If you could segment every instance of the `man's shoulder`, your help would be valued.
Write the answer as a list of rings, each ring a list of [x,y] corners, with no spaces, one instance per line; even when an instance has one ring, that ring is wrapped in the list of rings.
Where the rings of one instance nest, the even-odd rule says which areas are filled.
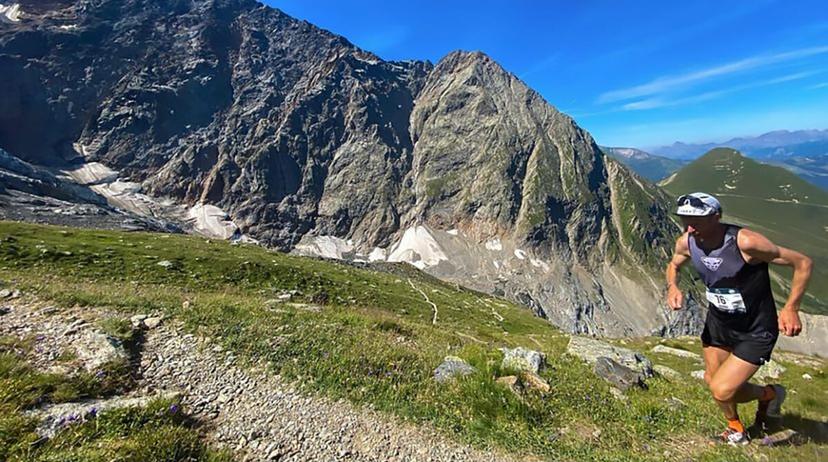
[[[675,248],[676,253],[680,253],[685,255],[689,255],[689,248],[688,239],[689,233],[685,231],[678,237],[676,241]]]

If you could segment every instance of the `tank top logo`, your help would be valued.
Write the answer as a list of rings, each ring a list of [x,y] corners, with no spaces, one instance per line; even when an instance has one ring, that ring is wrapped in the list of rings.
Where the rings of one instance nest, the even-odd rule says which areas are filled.
[[[711,271],[717,271],[723,260],[722,258],[710,257],[703,257],[702,260],[703,264]]]

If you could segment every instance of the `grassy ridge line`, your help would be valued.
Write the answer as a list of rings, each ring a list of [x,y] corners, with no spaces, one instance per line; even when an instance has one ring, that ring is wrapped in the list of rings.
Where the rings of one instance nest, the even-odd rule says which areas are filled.
[[[419,422],[428,422],[478,446],[494,445],[516,452],[572,460],[659,460],[690,457],[711,460],[745,460],[738,451],[676,442],[700,440],[700,436],[718,429],[720,422],[710,418],[718,412],[704,389],[694,381],[654,379],[648,392],[631,392],[628,404],[614,399],[607,386],[579,361],[562,354],[567,338],[522,307],[438,281],[404,265],[392,266],[394,274],[364,270],[343,264],[278,254],[256,247],[237,246],[193,237],[70,229],[0,222],[0,277],[56,303],[109,306],[130,314],[158,310],[183,321],[190,331],[212,337],[243,357],[267,360],[273,369],[310,390],[341,397]],[[501,370],[498,346],[519,346],[540,349],[549,355],[550,367],[542,374],[554,388],[547,396],[531,393],[521,399],[494,382],[496,377],[513,372]],[[478,369],[471,377],[446,385],[436,384],[430,374],[446,354],[460,355]],[[298,305],[268,303],[270,299],[287,290],[301,290],[300,302],[325,304],[319,313]],[[803,403],[797,411],[813,419],[825,415],[824,402]],[[436,327],[431,324],[432,308],[408,280],[439,306],[440,314]],[[825,448],[814,443],[800,449],[805,456]],[[821,376],[802,387],[824,387],[827,381]],[[687,405],[676,408],[667,400],[674,396]],[[698,365],[686,364],[679,369],[687,373]]]

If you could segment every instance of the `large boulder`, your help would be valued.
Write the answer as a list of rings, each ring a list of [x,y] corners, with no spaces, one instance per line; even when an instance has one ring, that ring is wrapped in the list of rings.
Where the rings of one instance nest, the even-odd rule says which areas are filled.
[[[580,358],[588,362],[594,366],[600,357],[608,358],[618,363],[642,374],[645,378],[654,376],[653,363],[640,353],[624,348],[618,347],[602,341],[590,338],[578,336],[572,336],[567,349],[567,353]]]
[[[520,371],[528,371],[536,374],[544,367],[546,359],[545,355],[540,352],[523,348],[524,347],[518,347],[513,349],[505,348],[499,348],[504,355],[502,362],[501,367],[505,369],[512,369]]]

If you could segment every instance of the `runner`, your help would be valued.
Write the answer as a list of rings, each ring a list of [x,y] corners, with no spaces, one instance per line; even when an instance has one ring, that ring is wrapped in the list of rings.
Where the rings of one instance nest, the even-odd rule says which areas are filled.
[[[727,428],[720,436],[722,441],[733,445],[748,444],[749,438],[737,411],[737,404],[759,400],[754,426],[762,428],[768,416],[779,416],[781,404],[785,397],[785,389],[779,385],[758,385],[748,382],[761,365],[768,361],[780,331],[787,336],[798,336],[802,328],[798,313],[799,307],[811,274],[812,260],[801,253],[776,245],[764,236],[748,229],[720,222],[722,211],[719,201],[707,193],[692,193],[677,198],[678,214],[686,231],[677,240],[673,257],[666,270],[668,305],[675,310],[682,309],[683,295],[677,284],[680,267],[690,260],[707,287],[708,312],[702,337],[705,365],[704,379],[728,422]],[[783,309],[777,314],[771,289],[768,268],[769,263],[793,267],[794,273],[789,296]]]

